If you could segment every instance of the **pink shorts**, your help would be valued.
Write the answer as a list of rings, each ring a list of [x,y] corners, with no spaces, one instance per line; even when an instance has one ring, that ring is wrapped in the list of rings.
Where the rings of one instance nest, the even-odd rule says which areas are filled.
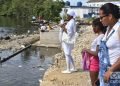
[[[97,72],[99,71],[99,58],[98,57],[94,57],[94,56],[90,58],[90,71],[94,71]]]

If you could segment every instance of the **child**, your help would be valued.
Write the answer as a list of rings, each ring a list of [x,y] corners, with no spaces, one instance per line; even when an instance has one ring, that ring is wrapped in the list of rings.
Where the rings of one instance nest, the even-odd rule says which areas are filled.
[[[95,86],[95,82],[98,78],[99,68],[99,61],[98,54],[98,50],[100,43],[100,42],[103,37],[106,30],[106,28],[101,24],[103,23],[101,23],[99,18],[98,18],[94,20],[93,19],[92,25],[94,33],[98,35],[97,36],[93,41],[91,45],[91,49],[87,49],[85,48],[81,51],[86,51],[87,53],[91,55],[90,60],[90,70],[89,68],[90,72],[90,75],[92,86]]]

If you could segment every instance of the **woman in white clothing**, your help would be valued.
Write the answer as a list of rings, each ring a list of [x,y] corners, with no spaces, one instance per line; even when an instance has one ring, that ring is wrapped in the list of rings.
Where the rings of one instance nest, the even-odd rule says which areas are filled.
[[[62,24],[61,27],[63,31],[62,36],[62,46],[65,56],[66,60],[67,68],[66,70],[62,71],[62,73],[70,73],[74,71],[76,71],[73,59],[71,54],[72,50],[74,47],[74,42],[70,40],[73,40],[74,35],[75,37],[76,30],[75,19],[74,21],[75,12],[71,10],[70,9],[67,13],[67,17],[68,21],[66,24]]]
[[[108,26],[104,38],[103,37],[100,47],[101,45],[100,49],[99,53],[98,53],[100,61],[100,70],[99,74],[100,80],[100,86],[120,86],[120,82],[118,85],[115,85],[114,80],[112,84],[112,82],[109,82],[110,78],[110,77],[112,74],[113,73],[117,71],[120,71],[120,22],[118,21],[120,17],[120,14],[119,7],[111,3],[107,3],[103,5],[100,9],[99,13],[100,17],[100,20],[104,26]],[[106,49],[107,53],[103,52],[102,52],[104,47],[102,47],[105,45],[107,47]],[[104,43],[104,45],[103,44],[102,46],[103,41]]]

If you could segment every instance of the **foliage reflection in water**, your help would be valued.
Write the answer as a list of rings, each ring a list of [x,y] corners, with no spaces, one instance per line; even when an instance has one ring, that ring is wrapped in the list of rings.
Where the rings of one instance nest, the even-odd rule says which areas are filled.
[[[19,54],[8,61],[2,64],[0,68],[0,86],[39,86],[39,79],[42,79],[44,74],[44,73],[49,66],[53,63],[53,59],[52,56],[57,53],[61,51],[60,50],[55,48],[53,48],[33,47]],[[4,51],[3,50],[0,54],[0,55],[2,58],[12,54],[13,53],[8,50]]]

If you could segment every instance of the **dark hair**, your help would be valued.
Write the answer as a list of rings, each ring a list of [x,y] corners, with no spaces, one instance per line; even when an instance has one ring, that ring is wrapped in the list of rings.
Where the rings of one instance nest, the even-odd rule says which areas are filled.
[[[103,10],[104,14],[108,15],[111,14],[117,19],[119,19],[120,17],[120,10],[118,6],[111,3],[107,3],[103,5],[102,6],[100,9],[101,10]]]
[[[97,18],[93,20],[92,25],[96,27],[97,25],[99,29],[104,33],[106,32],[106,28],[108,27],[104,26],[103,25],[100,21],[100,18]]]

